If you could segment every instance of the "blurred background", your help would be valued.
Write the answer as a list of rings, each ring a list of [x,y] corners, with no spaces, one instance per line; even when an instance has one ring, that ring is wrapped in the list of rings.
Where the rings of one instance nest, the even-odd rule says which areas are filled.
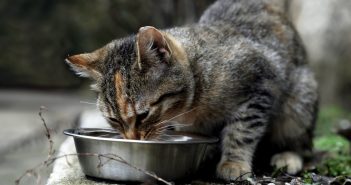
[[[0,134],[0,184],[13,184],[14,180],[26,170],[45,159],[47,152],[47,143],[41,121],[38,116],[39,108],[42,104],[48,109],[43,113],[50,128],[54,131],[55,146],[58,147],[64,138],[61,130],[74,126],[82,111],[94,109],[95,94],[89,91],[89,80],[79,78],[73,74],[63,60],[69,55],[92,51],[115,39],[134,33],[142,26],[149,25],[159,28],[166,28],[194,23],[213,0],[151,0],[147,1],[139,0],[130,1],[126,0],[101,0],[97,1],[73,0],[63,0],[59,1],[49,0],[1,0],[0,5]],[[319,83],[321,104],[316,136],[330,135],[338,124],[348,125],[351,115],[351,0],[297,0],[285,1],[277,1],[286,12],[299,32],[308,52],[310,63],[314,70]],[[50,167],[42,173],[44,177],[50,173]]]

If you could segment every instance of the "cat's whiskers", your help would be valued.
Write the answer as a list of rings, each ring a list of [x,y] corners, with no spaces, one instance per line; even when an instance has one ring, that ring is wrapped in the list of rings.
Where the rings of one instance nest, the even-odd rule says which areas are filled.
[[[174,119],[189,113],[193,111],[199,107],[193,107],[195,108],[191,109],[190,110],[179,114],[171,118],[160,122],[154,125],[157,126],[166,122],[168,122],[174,120]]]
[[[89,102],[85,101],[81,101],[79,102],[83,104],[96,105],[96,103]]]
[[[161,137],[157,138],[158,140],[169,141],[174,141],[179,137],[172,136],[168,136],[162,135]]]
[[[164,133],[159,133],[154,135],[157,136],[153,139],[162,140],[169,140],[175,138],[169,135],[165,135]]]
[[[163,133],[169,128],[178,127],[178,128],[190,126],[191,125],[186,124],[176,123],[175,124],[169,121],[175,120],[174,119],[189,113],[193,111],[199,107],[195,107],[187,111],[186,111],[175,116],[169,119],[161,121],[161,122],[154,124],[154,127],[147,131],[144,137],[145,139],[149,139],[155,136],[157,137],[162,136],[166,133]]]
[[[162,136],[166,134],[164,133],[167,129],[176,127],[180,128],[185,127],[187,127],[191,125],[183,124],[168,124],[170,125],[166,125],[159,127],[154,128],[148,131],[144,137],[147,139],[151,136],[153,135],[157,135]]]
[[[168,126],[178,127],[179,128],[188,127],[192,126],[189,124],[171,124]]]
[[[166,124],[168,125],[159,126],[161,127],[157,127],[153,130],[157,131],[161,131],[162,132],[168,130],[166,129],[175,128],[182,128],[192,126],[188,124]]]
[[[156,128],[156,130],[164,131],[171,128],[180,128],[189,127],[192,125],[186,124],[167,124]]]
[[[166,130],[162,129],[163,130],[159,129],[155,128],[157,129],[153,129],[149,131],[145,137],[147,139],[157,139],[162,136],[166,135],[168,135],[163,132]]]

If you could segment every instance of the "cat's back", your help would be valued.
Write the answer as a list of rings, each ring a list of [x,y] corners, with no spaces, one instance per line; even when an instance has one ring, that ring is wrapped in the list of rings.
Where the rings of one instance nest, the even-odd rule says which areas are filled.
[[[297,65],[305,64],[305,52],[299,37],[292,25],[283,11],[276,3],[274,0],[218,0],[205,11],[199,21],[199,25],[215,27],[217,32],[223,32],[223,39],[230,43],[234,43],[240,36],[251,42],[254,47],[267,55],[276,55],[282,58],[288,58],[289,60],[285,62]]]

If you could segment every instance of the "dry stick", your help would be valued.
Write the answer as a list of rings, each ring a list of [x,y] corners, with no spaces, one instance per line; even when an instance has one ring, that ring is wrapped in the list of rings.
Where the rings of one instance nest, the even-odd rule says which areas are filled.
[[[41,180],[37,178],[40,176],[36,175],[37,174],[36,169],[43,167],[45,165],[46,161],[42,162],[44,163],[40,163],[31,169],[24,171],[26,172],[22,174],[19,178],[15,180],[15,184],[18,185],[19,185],[21,180],[26,176],[34,176],[36,179],[38,185],[40,181]]]
[[[46,134],[45,134],[49,142],[49,147],[48,156],[48,160],[55,152],[55,150],[53,148],[54,143],[51,136],[50,130],[47,125],[45,120],[42,115],[43,110],[47,110],[45,106],[41,106],[40,109],[39,113],[38,114],[45,128]]]
[[[18,185],[20,184],[21,179],[25,177],[26,176],[32,176],[36,178],[37,184],[41,184],[41,177],[37,171],[35,170],[42,167],[45,165],[47,165],[47,161],[52,157],[55,152],[55,151],[53,148],[54,143],[51,136],[50,129],[49,129],[43,116],[42,115],[43,110],[47,110],[45,106],[41,106],[38,114],[44,126],[45,130],[45,134],[49,142],[49,147],[48,156],[46,160],[42,163],[39,164],[33,168],[28,170],[17,179],[16,178],[15,184]]]
[[[254,177],[254,173],[252,172],[248,172],[241,174],[241,175],[236,178],[235,178],[233,182],[238,182],[242,181],[242,177],[246,176],[244,175],[252,174]]]
[[[25,174],[21,176],[22,177],[30,173],[31,176],[37,176],[37,174],[35,171],[35,169],[45,166],[49,166],[50,165],[57,160],[61,158],[66,158],[70,156],[95,156],[99,158],[99,162],[97,166],[99,169],[108,163],[102,161],[101,159],[104,158],[108,159],[108,161],[115,161],[120,162],[129,166],[130,167],[135,169],[151,177],[155,178],[155,179],[168,185],[173,185],[173,183],[167,181],[159,177],[155,174],[151,172],[149,172],[134,166],[130,164],[121,157],[115,154],[107,154],[87,153],[73,153],[71,154],[66,154],[54,157],[51,158],[41,163],[32,169],[28,170],[27,170]],[[22,178],[19,178],[19,179],[20,180]],[[17,185],[17,180],[16,183]]]
[[[48,167],[50,165],[58,159],[64,157],[69,165],[71,164],[68,161],[68,156],[94,156],[98,157],[99,161],[99,163],[97,166],[98,170],[99,169],[105,165],[109,161],[115,161],[120,162],[129,166],[130,167],[135,169],[157,180],[166,184],[167,185],[173,185],[173,183],[167,181],[159,177],[155,174],[151,172],[144,170],[130,164],[121,157],[115,154],[106,154],[86,153],[82,153],[66,154],[54,157],[53,155],[55,152],[53,148],[54,143],[51,136],[50,130],[47,125],[45,120],[42,115],[42,111],[47,109],[43,106],[40,107],[39,115],[43,124],[45,128],[46,134],[47,139],[49,140],[49,150],[47,159],[43,162],[40,163],[31,169],[25,171],[15,182],[16,185],[19,185],[22,179],[26,176],[31,176],[36,178],[36,180],[37,184],[41,184],[41,177],[39,173],[38,174],[38,170],[44,167]],[[102,157],[107,159],[109,160],[103,163],[101,159]]]
[[[65,158],[66,162],[69,167],[73,167],[72,166],[71,162],[69,162],[68,157],[66,154]]]

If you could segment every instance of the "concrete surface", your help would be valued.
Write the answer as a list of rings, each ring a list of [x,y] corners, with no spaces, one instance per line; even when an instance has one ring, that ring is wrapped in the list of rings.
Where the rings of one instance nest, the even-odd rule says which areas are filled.
[[[27,170],[44,161],[47,157],[49,145],[45,135],[45,130],[38,114],[40,106],[44,106],[48,109],[42,113],[49,128],[52,129],[52,136],[55,144],[54,148],[58,148],[63,140],[67,138],[61,133],[65,129],[73,127],[81,112],[85,110],[92,110],[97,109],[95,105],[80,103],[82,101],[95,102],[95,94],[80,94],[76,92],[52,92],[34,91],[12,90],[0,90],[0,180],[0,185],[8,185],[13,184],[16,179]],[[39,173],[42,180],[42,184],[46,183],[47,178],[51,171],[51,167],[41,169]],[[24,178],[21,184],[28,185],[37,184],[32,178]]]
[[[69,156],[69,157],[56,160],[53,166],[53,170],[48,180],[47,185],[100,185],[111,184],[111,182],[108,182],[92,180],[86,178],[81,169],[77,157],[75,156]],[[79,122],[78,127],[85,128],[109,128],[109,126],[101,115],[99,111],[95,110],[86,110],[80,114]],[[59,149],[58,156],[68,154],[76,153],[74,142],[72,138],[67,138],[62,144]]]
[[[109,185],[118,185],[115,183],[109,182],[105,182],[102,180],[96,181],[98,180],[93,180],[87,179],[87,178],[83,173],[79,164],[79,162],[76,156],[70,156],[70,157],[58,159],[55,163],[53,169],[53,171],[49,177],[47,185]],[[60,149],[59,155],[62,155],[72,153],[76,153],[73,140],[72,138],[67,138],[61,146]]]

